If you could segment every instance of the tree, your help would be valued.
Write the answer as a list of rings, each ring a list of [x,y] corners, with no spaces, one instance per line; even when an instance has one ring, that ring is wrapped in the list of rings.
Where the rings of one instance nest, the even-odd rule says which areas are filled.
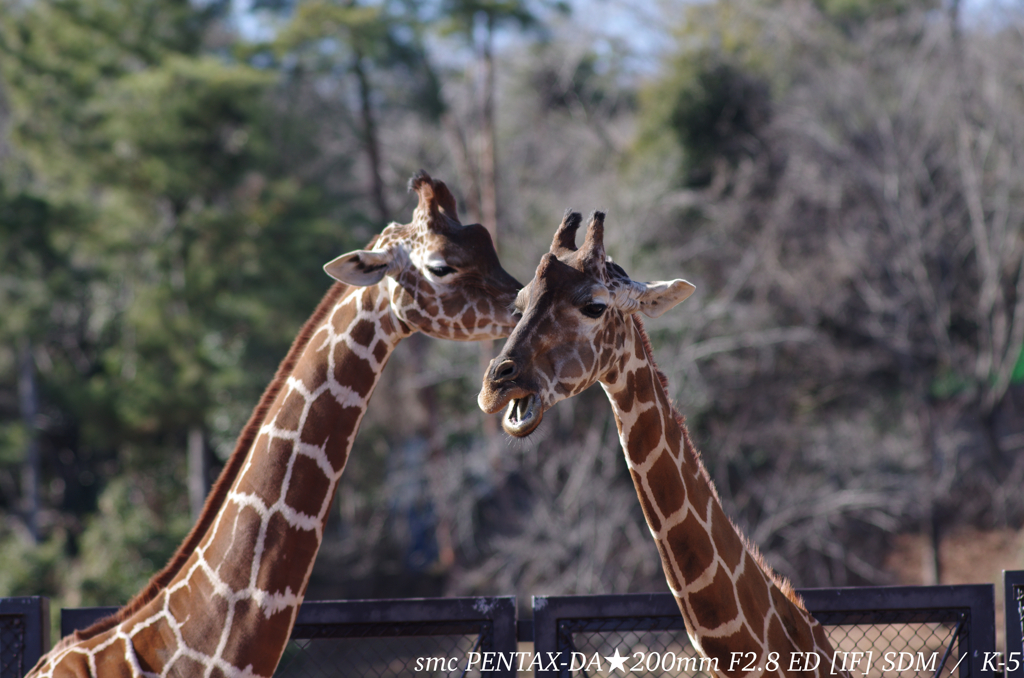
[[[350,75],[354,83],[359,132],[369,166],[372,199],[380,222],[388,223],[393,217],[386,191],[385,166],[379,134],[379,96],[373,83],[382,72],[404,70],[407,75],[402,82],[413,95],[428,91],[426,106],[430,108],[430,83],[416,82],[426,75],[419,66],[426,57],[419,43],[415,18],[401,8],[392,7],[395,3],[363,5],[351,0],[339,3],[328,0],[314,0],[298,4],[284,29],[274,38],[272,48],[278,58],[297,58],[303,70],[317,77],[343,101],[347,98],[345,79]]]
[[[1015,467],[997,443],[1007,432],[1005,395],[1021,348],[1021,247],[1013,196],[1018,195],[1016,154],[1017,130],[1024,108],[997,83],[1010,80],[1001,70],[1015,40],[1008,31],[990,42],[930,20],[926,5],[866,8],[855,23],[807,5],[796,8],[753,7],[744,13],[746,20],[790,29],[761,32],[775,39],[773,62],[787,64],[785,81],[770,77],[770,116],[738,155],[733,149],[741,136],[726,134],[716,145],[694,132],[708,118],[712,127],[736,118],[689,114],[702,98],[676,99],[675,115],[648,107],[652,129],[671,129],[685,157],[711,169],[697,191],[678,192],[665,214],[682,220],[683,230],[667,222],[660,235],[681,244],[665,254],[674,259],[701,251],[698,270],[719,293],[701,309],[706,325],[682,355],[704,359],[691,373],[710,407],[702,412],[696,429],[710,440],[726,442],[712,467],[724,493],[766,551],[802,572],[797,581],[879,580],[879,558],[846,549],[852,535],[880,550],[889,531],[912,530],[937,535],[958,521],[1020,520],[1021,507],[984,501]],[[731,52],[724,40],[710,61],[703,56],[696,63],[732,63],[746,79],[764,71],[744,64],[745,47]],[[665,76],[699,84],[704,76],[674,65]],[[970,74],[953,81],[938,76],[949,69]],[[830,487],[831,498],[816,497],[814,487]]]
[[[9,311],[0,322],[3,345],[26,343],[37,368],[40,410],[38,436],[42,465],[40,530],[46,553],[76,555],[81,545],[89,547],[57,585],[91,603],[113,603],[138,589],[175,547],[188,526],[183,466],[187,444],[228,450],[300,323],[329,284],[313,271],[359,236],[356,229],[338,229],[337,222],[361,225],[368,221],[308,167],[321,159],[307,152],[316,141],[291,132],[300,127],[284,106],[274,73],[204,55],[206,31],[215,24],[220,4],[154,0],[145,4],[63,0],[26,5],[0,19],[3,90],[8,107],[5,171],[0,198],[4,252],[3,290]],[[17,408],[15,354],[4,350],[0,366],[0,417],[4,459],[17,465],[29,430]],[[3,511],[16,509],[18,491],[5,467]],[[206,478],[195,486],[201,502]],[[115,549],[112,533],[126,537]],[[111,571],[111,558],[124,565]]]
[[[928,509],[922,517],[933,540],[933,581],[941,579],[937,554],[940,535],[951,521],[973,514],[977,520],[991,509],[974,501],[980,487],[998,486],[1014,464],[1000,449],[1000,434],[993,416],[1007,391],[1024,342],[1024,246],[1019,227],[1023,216],[1015,205],[1024,188],[1021,183],[1020,128],[1024,111],[1019,98],[993,83],[1010,82],[1003,68],[1014,68],[1015,36],[1004,32],[987,47],[966,38],[960,47],[945,25],[928,26],[923,15],[912,13],[877,23],[856,40],[862,66],[849,65],[828,81],[814,81],[814,101],[809,100],[810,86],[795,94],[794,113],[783,125],[792,164],[826,179],[822,182],[784,182],[783,194],[791,201],[790,219],[814,215],[825,223],[822,244],[838,255],[846,273],[829,276],[832,300],[819,300],[832,331],[868,341],[908,396],[926,461]],[[963,74],[952,85],[923,87],[913,84],[936,78],[947,69]],[[817,111],[814,123],[796,111]],[[830,199],[820,192],[826,185],[834,187]]]

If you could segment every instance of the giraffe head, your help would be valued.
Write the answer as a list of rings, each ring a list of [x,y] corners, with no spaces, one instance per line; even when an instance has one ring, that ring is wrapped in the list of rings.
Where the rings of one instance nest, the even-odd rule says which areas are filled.
[[[655,318],[687,298],[696,288],[684,280],[644,283],[632,281],[623,269],[606,258],[603,242],[604,213],[593,213],[582,248],[575,247],[575,234],[582,220],[579,213],[567,211],[548,252],[541,260],[534,278],[517,295],[514,308],[522,317],[498,357],[490,363],[477,401],[484,412],[493,413],[508,405],[502,424],[507,433],[521,438],[535,431],[547,409],[598,382],[616,382],[625,371],[635,348],[628,338],[633,326],[631,316],[638,311]]]
[[[421,331],[433,337],[458,340],[484,340],[507,336],[517,322],[511,305],[521,284],[502,268],[489,233],[479,224],[462,226],[457,216],[455,199],[442,181],[434,180],[422,170],[410,180],[410,189],[418,194],[418,202],[410,224],[391,223],[371,244],[371,249],[354,251],[336,258],[324,266],[326,272],[338,281],[356,286],[385,285],[393,312],[408,333]]]

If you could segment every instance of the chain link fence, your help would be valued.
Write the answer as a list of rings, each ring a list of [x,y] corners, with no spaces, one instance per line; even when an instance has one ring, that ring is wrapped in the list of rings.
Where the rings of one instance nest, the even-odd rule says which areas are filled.
[[[617,675],[606,660],[598,671],[592,657],[627,656],[624,668],[630,675],[639,678],[651,676],[689,676],[704,678],[714,678],[707,659],[700,657],[690,642],[685,630],[682,619],[677,613],[675,617],[613,617],[604,619],[568,620],[559,623],[558,632],[560,643],[568,654],[568,670],[562,675],[595,676]]]
[[[19,616],[0,616],[0,678],[17,678],[23,675],[27,668],[25,664],[25,620]]]
[[[31,668],[49,645],[49,615],[48,600],[40,597],[23,597],[21,598],[0,598],[0,678],[20,678]]]
[[[872,587],[802,591],[809,610],[824,625],[835,650],[832,660],[836,669],[867,678],[894,676],[905,678],[958,678],[994,676],[994,664],[986,671],[984,650],[994,651],[994,588],[990,585],[954,587]],[[594,596],[534,598],[536,650],[561,652],[559,669],[537,674],[539,678],[574,676],[588,677],[620,675],[607,660],[609,656],[627,656],[623,669],[632,677],[682,676],[711,677],[713,666],[705,659],[701,659],[689,641],[674,598],[667,594],[646,594],[642,596]],[[736,667],[717,666],[719,670],[743,670],[745,658],[738,653]]]
[[[935,610],[922,613],[901,610],[893,611],[882,610],[861,613],[839,612],[820,612],[815,616],[826,628],[835,652],[844,659],[844,667],[852,674],[876,678],[886,675],[898,675],[902,678],[951,678],[959,667],[964,654],[962,646],[970,629],[966,626],[968,614],[958,610]]]
[[[817,618],[824,625],[837,656],[837,668],[844,668],[851,673],[872,678],[898,674],[902,678],[950,678],[960,658],[960,635],[964,630],[965,613],[954,611],[935,611],[923,615],[909,611],[854,613],[818,613]],[[700,657],[690,642],[681,619],[677,617],[638,617],[564,621],[559,624],[560,643],[569,653],[576,652],[574,664],[571,653],[568,675],[591,676],[614,675],[605,661],[602,671],[586,669],[585,662],[596,654],[604,658],[618,653],[630,657],[624,666],[633,677],[690,676],[697,678],[712,678],[708,660]],[[736,656],[739,669],[746,660]]]

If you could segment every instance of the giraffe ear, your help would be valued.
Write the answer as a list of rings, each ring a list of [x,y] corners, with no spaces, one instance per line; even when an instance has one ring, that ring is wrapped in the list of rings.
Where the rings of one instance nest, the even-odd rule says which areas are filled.
[[[394,256],[390,250],[384,251],[358,250],[340,256],[324,265],[325,272],[337,281],[356,286],[368,286],[375,285],[383,279],[392,263]]]
[[[649,317],[656,318],[686,299],[694,292],[695,286],[681,278],[670,281],[661,281],[646,283],[646,289],[634,297],[640,304],[640,311]]]

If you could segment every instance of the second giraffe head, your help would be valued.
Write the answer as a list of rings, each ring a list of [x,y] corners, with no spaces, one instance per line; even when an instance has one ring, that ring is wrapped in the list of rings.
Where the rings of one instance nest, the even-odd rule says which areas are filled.
[[[635,350],[633,316],[636,311],[655,318],[690,296],[695,288],[685,280],[644,283],[634,281],[606,256],[603,242],[604,214],[598,211],[592,215],[582,247],[576,248],[575,235],[582,221],[581,214],[567,211],[556,233],[548,253],[542,259],[533,278],[518,294],[514,307],[522,317],[499,356],[492,361],[485,374],[478,402],[484,412],[495,413],[508,405],[501,424],[508,434],[519,437],[527,436],[538,427],[545,411],[561,400],[575,395],[595,383],[610,384],[623,379]]]

